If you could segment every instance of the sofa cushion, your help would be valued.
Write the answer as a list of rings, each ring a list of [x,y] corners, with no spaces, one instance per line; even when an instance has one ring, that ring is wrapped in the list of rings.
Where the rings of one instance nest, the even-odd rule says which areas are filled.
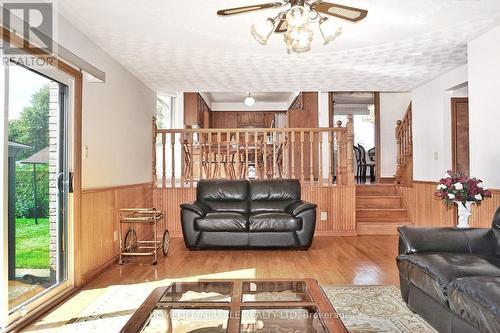
[[[448,297],[451,310],[460,317],[479,329],[480,331],[489,333],[500,332],[500,277],[473,277],[459,278],[453,281],[449,286]]]
[[[211,212],[205,216],[194,220],[195,226],[195,230],[200,231],[208,231],[206,232],[221,231],[248,232],[247,223],[247,217],[239,213],[231,212]]]
[[[201,180],[197,186],[197,199],[210,208],[211,211],[220,212],[229,212],[248,213],[248,194],[249,184],[247,180],[208,180],[210,181]]]
[[[302,229],[302,219],[293,217],[291,214],[283,212],[260,212],[251,214],[249,221],[249,230],[252,232],[271,232],[278,231],[276,232],[287,231],[296,231]]]
[[[283,212],[294,202],[300,199],[300,182],[297,180],[287,180],[278,179],[274,180],[258,180],[250,181],[250,212],[271,212],[269,211]]]
[[[448,287],[449,283],[457,278],[476,276],[500,276],[500,259],[490,256],[479,256],[466,254],[450,253],[421,253],[409,255],[401,255],[397,257],[397,262],[401,272],[407,273],[406,279],[440,302],[446,303],[448,299]]]

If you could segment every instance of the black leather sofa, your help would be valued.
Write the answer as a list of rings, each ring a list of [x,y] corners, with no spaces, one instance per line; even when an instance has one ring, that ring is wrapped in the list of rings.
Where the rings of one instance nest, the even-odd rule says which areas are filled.
[[[308,249],[311,245],[314,233],[316,221],[316,205],[302,201],[301,196],[300,184],[298,180],[201,180],[197,186],[197,201],[190,203],[181,204],[181,220],[184,239],[186,247],[190,249],[231,248],[285,248]]]
[[[500,206],[496,211],[491,229],[422,228],[400,227],[400,254],[397,258],[400,278],[400,286],[403,299],[412,310],[420,315],[436,329],[440,332],[467,333],[481,332],[496,333],[500,332]]]

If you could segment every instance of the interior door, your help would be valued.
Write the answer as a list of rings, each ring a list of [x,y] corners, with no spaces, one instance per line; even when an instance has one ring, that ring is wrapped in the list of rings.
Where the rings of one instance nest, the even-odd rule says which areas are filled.
[[[451,102],[453,107],[451,107],[452,113],[451,117],[452,121],[451,128],[452,126],[452,162],[454,171],[462,172],[466,175],[469,175],[470,162],[469,158],[470,154],[469,147],[469,117],[468,98],[452,98]]]

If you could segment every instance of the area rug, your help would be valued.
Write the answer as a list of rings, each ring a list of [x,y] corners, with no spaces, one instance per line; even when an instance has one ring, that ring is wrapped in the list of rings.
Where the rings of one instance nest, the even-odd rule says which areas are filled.
[[[399,289],[393,286],[347,286],[343,287],[333,286],[321,286],[347,328],[352,333],[370,333],[374,332],[395,333],[438,333],[422,319],[409,310],[403,301]]]
[[[437,333],[422,319],[410,311],[403,302],[398,288],[391,286],[322,286],[326,294],[350,333]],[[154,288],[158,287],[158,283],[147,283],[143,284],[112,286],[107,288],[106,291],[81,312],[79,316],[68,321],[58,332],[102,332],[111,333],[119,331]]]

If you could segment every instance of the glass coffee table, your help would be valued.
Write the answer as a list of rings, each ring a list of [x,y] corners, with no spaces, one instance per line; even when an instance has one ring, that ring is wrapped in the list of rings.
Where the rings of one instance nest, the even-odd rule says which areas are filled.
[[[348,332],[315,279],[304,279],[302,280],[208,280],[196,282],[176,282],[169,286],[155,289],[133,315],[122,329],[122,333],[134,333],[138,332],[151,333],[285,333],[325,333]]]

